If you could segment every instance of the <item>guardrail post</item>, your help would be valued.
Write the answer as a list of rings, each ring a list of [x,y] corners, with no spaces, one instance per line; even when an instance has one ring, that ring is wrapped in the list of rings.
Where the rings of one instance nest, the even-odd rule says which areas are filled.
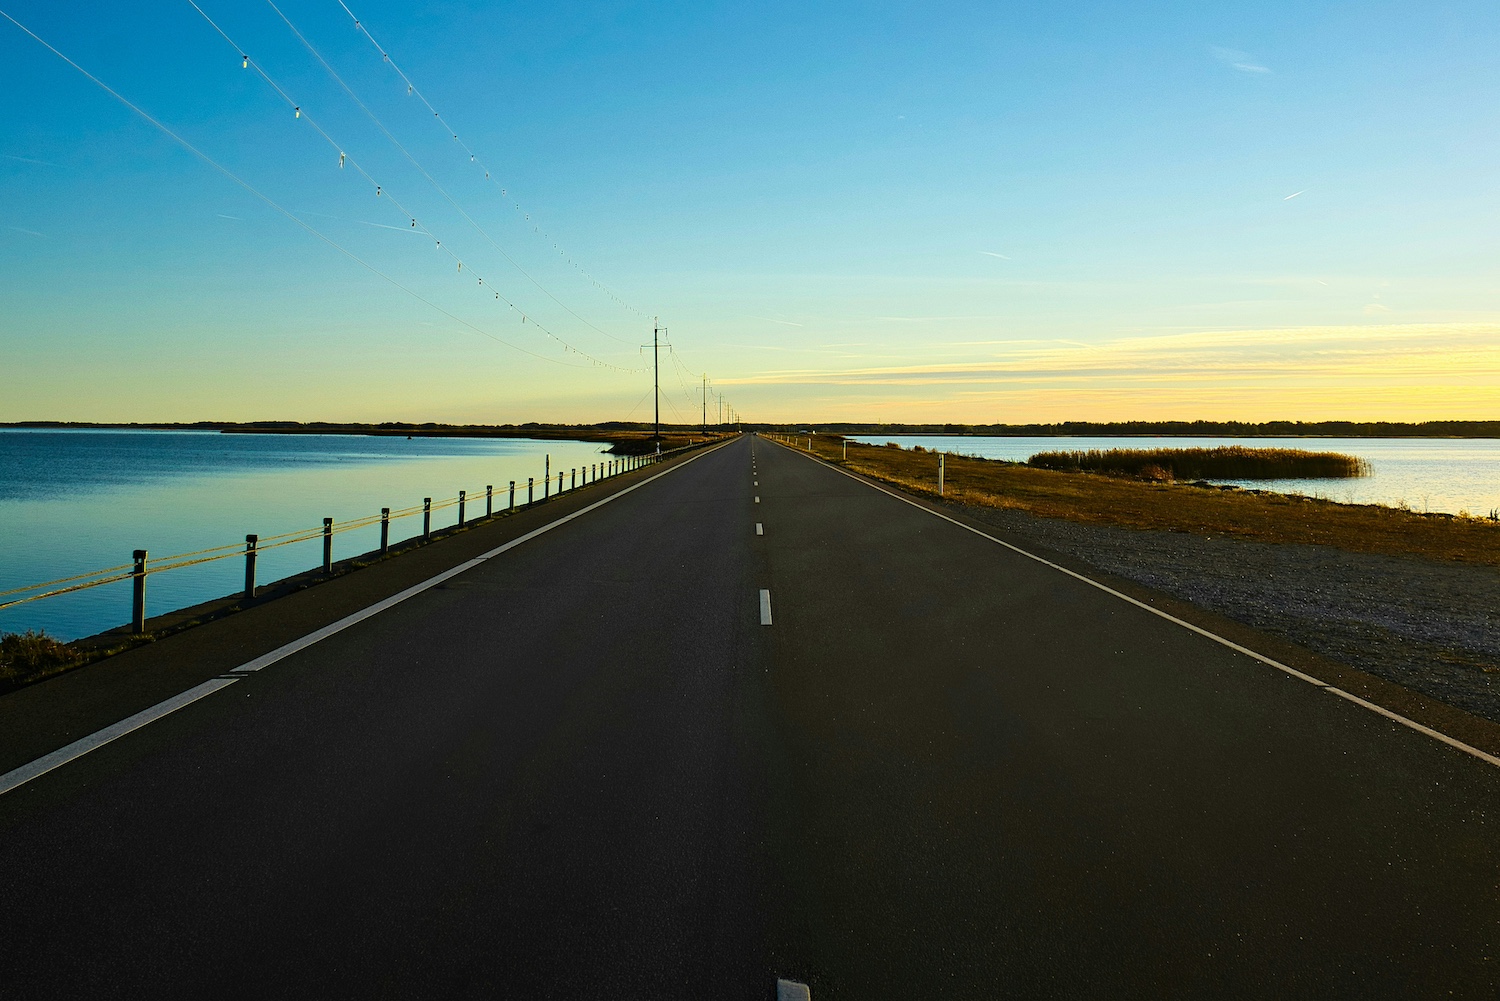
[[[945,455],[939,452],[938,487],[938,491],[941,497],[944,493],[944,479]]]
[[[459,527],[463,527],[465,520],[465,513],[466,491],[460,490],[458,494],[458,510],[457,523]]]
[[[134,550],[133,555],[134,564],[133,573],[132,632],[142,634],[145,630],[145,602],[147,550]]]
[[[431,536],[431,497],[423,498],[423,540],[430,540]]]
[[[528,476],[527,497],[527,505],[528,507],[532,505],[534,500],[534,478]]]
[[[390,509],[384,506],[381,510],[380,551],[383,555],[388,553],[389,545]]]
[[[543,501],[549,497],[550,489],[550,454],[545,456],[544,467],[544,485]]]
[[[559,477],[558,492],[560,496],[563,491],[563,487],[564,475],[560,469],[559,473]]]
[[[577,478],[577,469],[576,467],[571,470],[570,485],[570,490],[576,490],[578,485]]]
[[[842,457],[846,462],[847,458],[847,448],[848,442],[846,438],[843,442],[843,453]]]
[[[493,485],[486,485],[486,518],[492,517],[493,513],[493,500],[492,496],[493,490]]]
[[[325,573],[331,572],[332,566],[333,524],[334,519],[326,516],[323,520],[323,569]]]
[[[244,598],[254,598],[256,589],[256,568],[258,536],[254,534],[247,534],[245,538],[246,543],[245,560],[245,577]]]
[[[516,481],[509,481],[509,510],[514,511],[516,504],[515,505],[516,489]]]

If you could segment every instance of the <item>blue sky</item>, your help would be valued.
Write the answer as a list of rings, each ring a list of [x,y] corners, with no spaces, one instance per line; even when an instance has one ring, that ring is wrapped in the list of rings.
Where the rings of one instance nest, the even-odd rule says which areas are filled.
[[[669,328],[676,360],[664,364],[668,419],[696,412],[688,382],[702,372],[751,419],[1000,420],[1180,418],[1492,418],[1500,374],[1496,148],[1499,12],[1490,4],[611,4],[348,4],[494,176],[492,184],[406,88],[335,0],[278,0],[278,6],[419,164],[416,168],[341,89],[265,2],[198,2],[307,114],[301,120],[185,0],[130,6],[0,0],[11,15],[298,218],[430,302],[394,288],[200,162],[8,22],[0,23],[0,362],[9,374],[0,419],[597,420],[649,414],[649,379],[638,369],[654,314]],[[585,270],[635,308],[626,310],[584,278]],[[378,197],[338,150],[383,185]]]

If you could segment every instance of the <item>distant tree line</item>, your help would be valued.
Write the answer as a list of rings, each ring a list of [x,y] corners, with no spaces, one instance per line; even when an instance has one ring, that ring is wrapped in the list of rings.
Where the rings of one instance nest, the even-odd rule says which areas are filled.
[[[1500,421],[1450,421],[1411,422],[1273,421],[1256,423],[1235,421],[1170,421],[1074,422],[1018,424],[894,424],[826,423],[765,427],[781,431],[805,430],[842,435],[928,434],[995,436],[1141,436],[1246,437],[1417,437],[1500,438]]]

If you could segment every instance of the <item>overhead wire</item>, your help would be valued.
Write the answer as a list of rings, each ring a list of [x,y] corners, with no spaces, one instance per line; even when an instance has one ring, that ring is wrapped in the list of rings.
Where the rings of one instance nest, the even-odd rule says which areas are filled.
[[[506,204],[513,204],[516,212],[524,215],[528,222],[532,215],[523,209],[518,201],[513,201],[506,186],[502,185],[491,169],[459,135],[385,49],[373,36],[363,22],[342,0],[337,1],[352,20],[356,29],[366,37],[382,58],[407,86],[408,94],[415,96],[432,113],[434,118],[458,146],[469,155],[470,162],[483,172],[485,177],[500,193]],[[567,262],[595,288],[622,308],[644,318],[648,315],[629,303],[575,262],[565,250],[553,241],[552,245]],[[545,241],[551,241],[552,237],[537,226],[533,229]]]
[[[304,120],[338,153],[340,169],[348,164],[374,188],[377,197],[387,197],[401,213],[401,217],[410,219],[412,230],[421,233],[434,241],[436,249],[448,255],[456,265],[455,274],[462,274],[465,264],[450,246],[446,247],[433,231],[411,210],[392,194],[387,186],[379,182],[335,139],[314,119],[310,112],[287,92],[258,61],[253,58],[211,17],[193,0],[185,0],[240,56],[243,68],[252,70],[273,89],[289,107],[293,108],[297,119]],[[582,350],[559,336],[547,326],[542,324],[470,267],[478,285],[493,293],[494,298],[521,315],[521,322],[533,324],[542,334],[556,342],[564,351],[585,358],[595,366],[630,373],[640,371],[613,364]]]
[[[272,0],[265,1],[287,26],[298,40],[348,96],[380,130],[392,144],[423,176],[436,191],[509,263],[539,290],[580,322],[604,336],[623,343],[631,343],[601,329],[577,313],[548,289],[506,251],[432,175],[369,107],[318,50]]]
[[[13,24],[105,92],[202,161],[280,214],[343,255],[412,297],[480,335],[523,353],[550,363],[573,368],[582,368],[531,351],[493,334],[443,308],[363,259],[313,227],[195,146],[169,127],[129,100],[59,50],[1,8],[0,15]]]

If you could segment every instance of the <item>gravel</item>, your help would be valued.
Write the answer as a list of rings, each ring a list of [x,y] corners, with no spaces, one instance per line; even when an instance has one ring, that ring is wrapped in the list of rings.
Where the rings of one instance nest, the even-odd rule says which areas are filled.
[[[1121,578],[1129,579],[1269,633],[1277,634],[1307,649],[1500,723],[1500,569],[1410,557],[1367,554],[1314,545],[1267,543],[1234,538],[1088,524],[1039,517],[1011,510],[964,506],[969,516]]]

